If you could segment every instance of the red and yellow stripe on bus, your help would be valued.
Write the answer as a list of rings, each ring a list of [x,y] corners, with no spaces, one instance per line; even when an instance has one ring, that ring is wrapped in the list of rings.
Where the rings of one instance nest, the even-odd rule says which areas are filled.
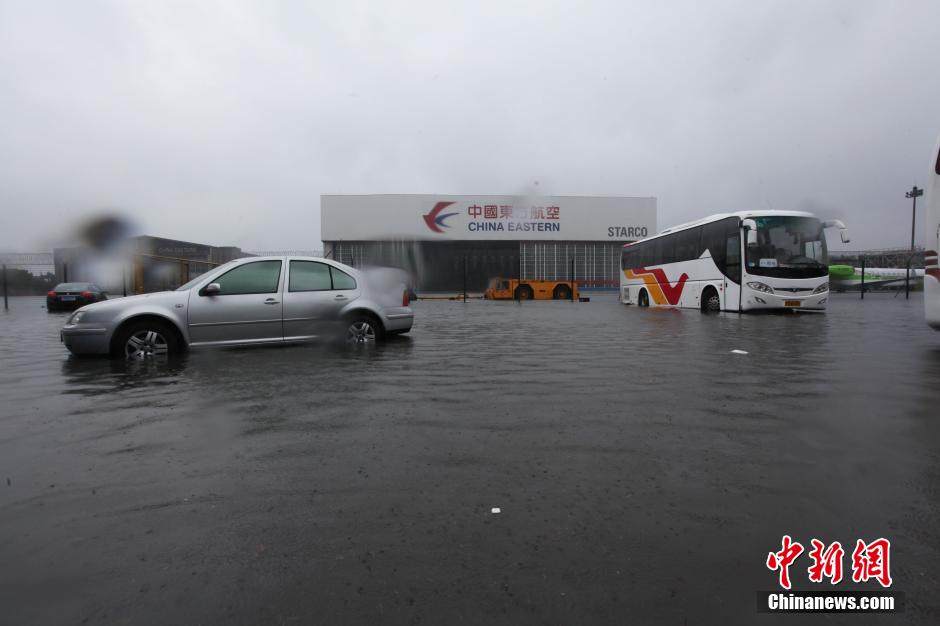
[[[659,305],[678,305],[684,286],[689,277],[684,271],[675,285],[670,283],[664,271],[660,268],[648,269],[642,267],[624,270],[626,277],[633,279],[642,279],[654,302]]]

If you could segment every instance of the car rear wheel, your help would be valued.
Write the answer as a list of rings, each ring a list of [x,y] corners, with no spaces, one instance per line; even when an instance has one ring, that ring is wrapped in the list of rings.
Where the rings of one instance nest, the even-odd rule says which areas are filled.
[[[114,341],[112,353],[114,357],[130,360],[137,360],[164,357],[178,353],[180,349],[180,342],[176,332],[168,324],[153,320],[143,320],[136,322],[132,322],[119,329]]]
[[[345,341],[346,345],[373,344],[382,339],[383,335],[382,327],[374,318],[364,315],[359,315],[349,319],[346,326]]]

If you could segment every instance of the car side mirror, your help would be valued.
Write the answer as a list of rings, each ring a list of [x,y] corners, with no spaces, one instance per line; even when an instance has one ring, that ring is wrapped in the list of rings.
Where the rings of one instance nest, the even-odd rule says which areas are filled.
[[[221,286],[217,283],[210,283],[204,287],[201,292],[201,295],[208,296],[212,296],[221,293]]]

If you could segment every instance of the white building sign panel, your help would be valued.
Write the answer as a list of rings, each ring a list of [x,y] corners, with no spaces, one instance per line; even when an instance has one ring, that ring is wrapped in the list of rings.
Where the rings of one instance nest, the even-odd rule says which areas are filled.
[[[519,240],[618,241],[639,239],[656,233],[656,199],[628,197],[516,196],[369,195],[323,195],[321,199],[321,229],[323,241],[440,240]]]

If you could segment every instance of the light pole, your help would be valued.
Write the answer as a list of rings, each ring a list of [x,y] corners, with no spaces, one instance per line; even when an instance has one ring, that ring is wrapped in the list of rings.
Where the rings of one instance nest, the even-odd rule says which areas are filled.
[[[906,192],[905,197],[912,199],[912,220],[911,243],[911,255],[908,260],[906,273],[905,290],[906,298],[909,298],[910,268],[914,252],[915,238],[916,199],[923,195],[924,191],[915,185],[910,191]]]

